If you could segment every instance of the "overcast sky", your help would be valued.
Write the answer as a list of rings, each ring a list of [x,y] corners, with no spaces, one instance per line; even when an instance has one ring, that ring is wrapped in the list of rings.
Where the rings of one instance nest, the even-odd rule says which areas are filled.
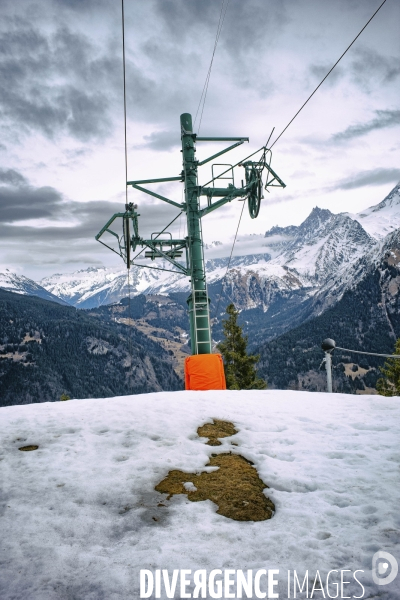
[[[125,197],[121,8],[119,0],[1,0],[0,5],[0,270],[7,268],[37,280],[46,275],[102,265],[123,266],[119,258],[94,241],[94,236],[113,213],[124,209]],[[400,179],[399,140],[400,106],[400,1],[388,0],[332,74],[273,148],[272,166],[287,185],[286,189],[273,188],[262,203],[259,218],[251,221],[246,207],[239,234],[262,234],[275,225],[300,224],[315,205],[336,212],[357,212],[381,201]],[[380,4],[377,0],[230,0],[214,61],[200,133],[215,136],[248,136],[251,141],[218,160],[232,164],[264,144],[275,126],[274,140]],[[222,0],[125,0],[126,20],[128,179],[177,176],[181,170],[179,115],[184,112],[196,113],[213,49]],[[140,234],[144,237],[162,228],[176,215],[176,209],[130,189],[128,198],[140,205]],[[233,240],[242,204],[236,201],[203,219],[205,242]],[[181,203],[182,183],[154,186],[154,189]],[[199,160],[224,146],[198,143]],[[200,184],[209,180],[212,170],[208,164],[200,171]],[[184,223],[178,220],[175,234],[184,234]],[[237,185],[244,176],[237,170]]]

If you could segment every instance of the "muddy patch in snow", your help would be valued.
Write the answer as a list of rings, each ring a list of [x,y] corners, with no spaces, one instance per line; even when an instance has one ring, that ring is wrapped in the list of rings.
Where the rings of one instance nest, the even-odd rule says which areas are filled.
[[[199,437],[203,437],[210,438],[206,445],[217,446],[221,445],[219,438],[229,437],[237,433],[238,433],[233,424],[229,422],[216,419],[214,419],[212,423],[207,423],[197,429],[197,433]]]
[[[264,494],[263,490],[268,487],[260,478],[255,467],[251,463],[239,454],[223,453],[212,455],[206,467],[213,467],[209,472],[189,473],[177,470],[171,470],[166,478],[156,486],[155,490],[161,493],[168,494],[167,501],[175,494],[186,494],[189,500],[195,502],[199,501],[210,500],[218,506],[217,513],[231,519],[239,521],[263,521],[271,518],[275,510],[273,502]],[[213,424],[207,423],[197,430],[200,437],[210,437],[208,444],[213,445],[220,445],[218,438],[234,435],[237,431],[231,422],[214,420]]]

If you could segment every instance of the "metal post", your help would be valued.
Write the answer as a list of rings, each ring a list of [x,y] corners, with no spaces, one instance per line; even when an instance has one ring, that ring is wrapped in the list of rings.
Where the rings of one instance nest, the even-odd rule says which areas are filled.
[[[325,363],[327,375],[327,391],[328,393],[332,393],[332,370],[331,353],[326,351],[325,354]]]
[[[180,116],[183,164],[183,172],[185,184],[185,193],[187,221],[189,261],[192,292],[187,301],[189,308],[191,343],[192,354],[210,354],[212,350],[210,326],[209,301],[207,292],[203,248],[199,199],[199,192],[197,178],[197,163],[195,155],[195,137],[192,130],[192,118],[190,114],[185,113]]]

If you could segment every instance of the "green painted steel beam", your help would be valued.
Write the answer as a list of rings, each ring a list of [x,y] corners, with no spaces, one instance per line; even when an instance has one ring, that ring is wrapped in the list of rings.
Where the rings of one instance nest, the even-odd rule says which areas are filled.
[[[278,187],[282,187],[284,188],[287,186],[284,183],[274,171],[268,164],[265,164],[265,168],[269,171],[278,182],[281,185]]]
[[[201,217],[205,216],[218,208],[235,199],[235,196],[226,196],[226,197],[208,206],[200,211],[200,215]]]
[[[230,189],[229,187],[223,188],[216,188],[212,187],[206,188],[201,188],[200,195],[211,197],[222,197],[228,195],[234,197],[240,197],[245,195],[248,191],[246,187],[242,188],[236,188],[232,186]]]
[[[245,141],[242,140],[238,142],[221,151],[202,161],[198,163],[198,166],[202,166],[212,160],[231,150],[240,145]]]
[[[249,141],[249,137],[201,137],[195,136],[195,141],[238,141],[242,142]]]
[[[185,240],[177,239],[173,239],[169,240],[163,239],[159,239],[153,238],[155,239],[145,240],[140,239],[142,240],[140,241],[146,244],[151,243],[165,245],[178,245],[182,247],[186,247],[187,243],[188,242],[184,239]]]
[[[131,183],[132,187],[147,194],[157,198],[174,206],[175,206],[181,210],[183,210],[182,209],[184,205],[171,200],[161,195],[140,186],[133,183]]]
[[[125,213],[115,213],[109,220],[95,237],[96,240],[99,241],[99,239],[103,234],[106,230],[107,231],[118,237],[115,233],[109,230],[108,229],[108,228],[113,222],[117,217],[123,217],[127,214]]]
[[[135,186],[137,184],[145,184],[156,183],[172,181],[182,181],[182,177],[181,176],[177,177],[162,178],[145,180],[129,181],[128,180],[127,185],[131,185]]]

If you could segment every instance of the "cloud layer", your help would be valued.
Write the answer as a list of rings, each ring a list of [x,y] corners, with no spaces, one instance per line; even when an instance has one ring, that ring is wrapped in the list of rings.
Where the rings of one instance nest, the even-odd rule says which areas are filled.
[[[110,217],[124,206],[123,90],[122,79],[121,4],[107,0],[3,0],[0,27],[0,245],[8,267],[30,264],[99,264],[105,255],[93,237]],[[260,219],[253,221],[243,215],[240,234],[262,233],[273,223],[287,225],[302,222],[317,201],[336,212],[361,209],[351,204],[362,196],[364,206],[376,204],[399,177],[397,127],[399,123],[400,62],[396,22],[400,19],[400,4],[387,2],[353,47],[274,147],[273,166],[288,186],[286,190],[272,190],[264,202]],[[261,145],[275,125],[275,139],[375,10],[376,0],[339,0],[335,2],[275,0],[229,0],[214,60],[201,129],[202,134],[250,136],[249,154]],[[179,114],[186,112],[196,113],[213,50],[223,0],[131,0],[125,4],[129,179],[178,174],[180,170]],[[145,236],[165,225],[178,211],[129,190],[140,209],[140,232]],[[238,205],[233,203],[208,217],[204,229],[208,241],[234,236],[238,220]],[[244,156],[235,152],[215,162],[235,162]],[[222,148],[212,146],[199,150],[209,156]],[[168,196],[170,189],[159,189]]]

